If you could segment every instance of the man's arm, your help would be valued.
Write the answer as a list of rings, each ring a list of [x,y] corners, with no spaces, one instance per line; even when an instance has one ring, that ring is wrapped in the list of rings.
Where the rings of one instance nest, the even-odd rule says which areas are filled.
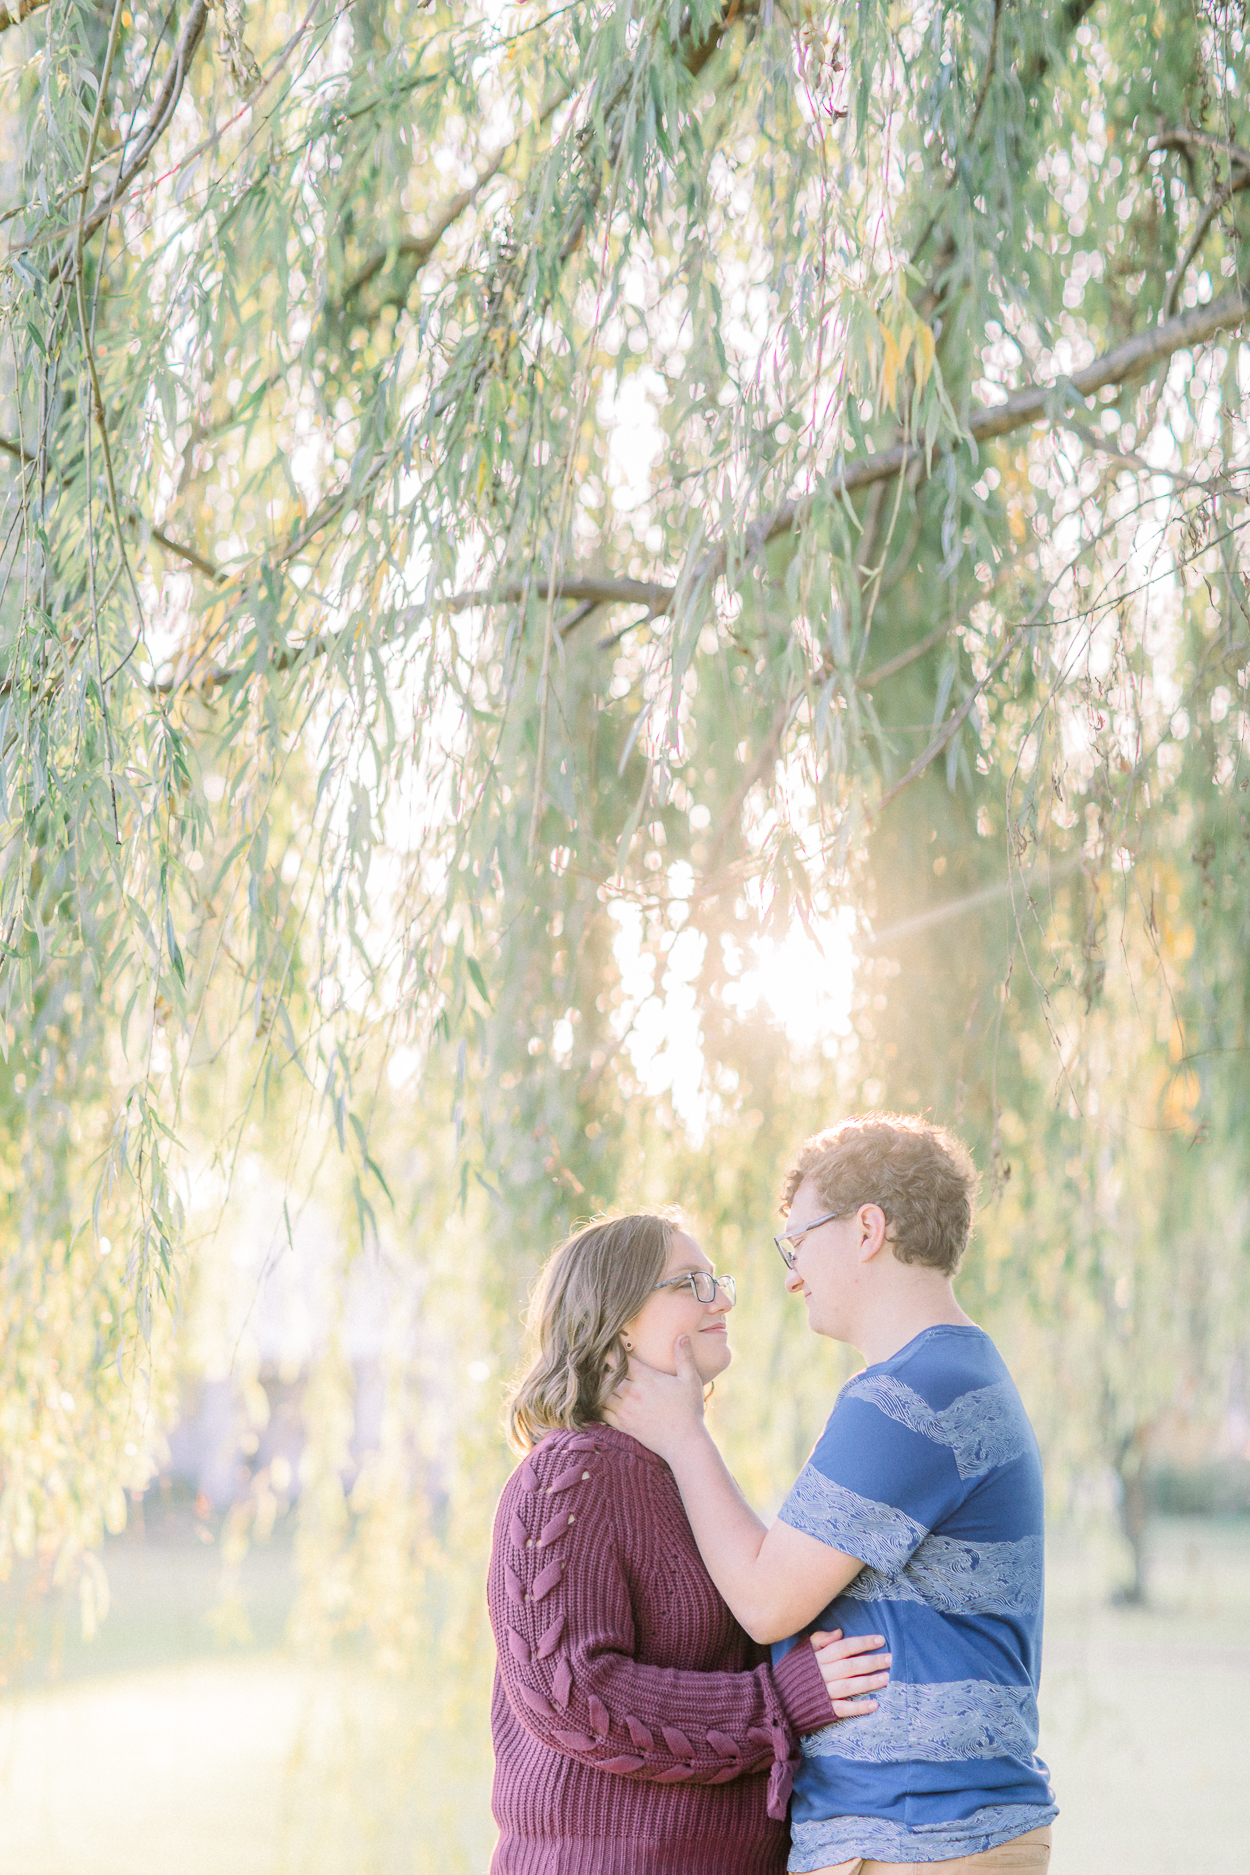
[[[765,1644],[788,1637],[805,1627],[850,1583],[863,1566],[863,1562],[779,1521],[767,1528],[746,1503],[704,1424],[702,1387],[685,1336],[674,1347],[678,1373],[674,1379],[631,1359],[629,1375],[608,1401],[603,1417],[665,1459],[673,1472],[698,1547],[712,1579],[739,1622],[754,1639]]]

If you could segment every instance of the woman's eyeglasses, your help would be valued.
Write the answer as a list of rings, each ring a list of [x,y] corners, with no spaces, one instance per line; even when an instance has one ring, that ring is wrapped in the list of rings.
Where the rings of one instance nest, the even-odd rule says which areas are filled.
[[[730,1276],[716,1276],[708,1272],[700,1270],[689,1272],[663,1281],[655,1285],[656,1290],[688,1283],[696,1299],[705,1305],[713,1303],[718,1286],[731,1306],[736,1302],[736,1280]]]

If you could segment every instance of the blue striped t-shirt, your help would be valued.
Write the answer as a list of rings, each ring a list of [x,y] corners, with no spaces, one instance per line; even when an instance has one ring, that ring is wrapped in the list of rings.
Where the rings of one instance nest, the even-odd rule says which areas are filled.
[[[884,1635],[894,1661],[874,1714],[837,1723],[804,1738],[792,1807],[791,1871],[813,1871],[857,1856],[891,1862],[939,1862],[983,1851],[1049,1822],[1056,1813],[1046,1767],[1036,1755],[1043,1590],[1043,1490],[1038,1445],[1014,1383],[990,1338],[973,1326],[938,1326],[922,1332],[896,1355],[859,1373],[843,1389],[820,1439],[779,1513],[782,1521],[864,1562],[865,1568],[811,1627]],[[777,1660],[796,1643],[796,1637],[773,1648]]]

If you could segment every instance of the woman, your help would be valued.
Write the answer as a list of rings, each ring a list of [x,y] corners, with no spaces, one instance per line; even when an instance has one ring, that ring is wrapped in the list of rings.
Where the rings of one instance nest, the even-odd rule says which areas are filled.
[[[880,1638],[815,1636],[774,1668],[733,1619],[701,1563],[669,1467],[630,1437],[600,1422],[599,1413],[631,1353],[672,1373],[674,1339],[689,1333],[701,1376],[709,1384],[730,1364],[726,1317],[735,1300],[732,1279],[717,1277],[694,1239],[669,1218],[639,1214],[595,1221],[572,1236],[546,1264],[531,1313],[539,1347],[511,1402],[510,1439],[528,1457],[506,1484],[495,1522],[488,1597],[499,1660],[492,1707],[496,1770],[492,1808],[501,1833],[491,1875],[781,1875],[787,1855],[786,1809],[798,1736],[876,1707],[869,1694],[888,1679]]]

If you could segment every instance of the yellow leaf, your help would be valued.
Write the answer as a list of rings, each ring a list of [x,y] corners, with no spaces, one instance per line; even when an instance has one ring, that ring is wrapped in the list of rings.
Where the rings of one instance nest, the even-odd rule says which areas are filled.
[[[918,389],[923,389],[932,370],[935,358],[935,340],[931,327],[919,321],[917,333],[917,348],[916,373]]]
[[[1201,1086],[1197,1076],[1191,1070],[1183,1069],[1172,1077],[1165,1091],[1163,1106],[1166,1123],[1174,1127],[1182,1126],[1198,1105],[1201,1098]]]
[[[897,375],[902,363],[902,354],[892,333],[882,328],[883,354],[881,379],[884,396],[892,410],[896,407]]]

